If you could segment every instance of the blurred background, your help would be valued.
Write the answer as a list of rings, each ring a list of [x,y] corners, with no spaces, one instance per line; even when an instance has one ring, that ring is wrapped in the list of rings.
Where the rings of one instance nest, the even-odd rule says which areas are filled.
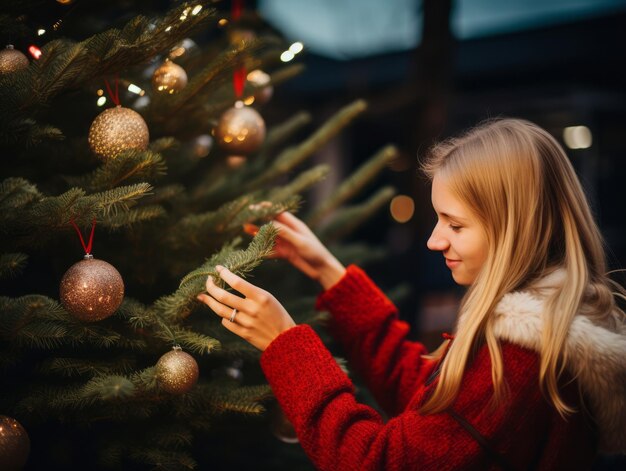
[[[307,204],[314,205],[324,199],[341,179],[384,145],[392,142],[401,149],[401,157],[391,164],[375,184],[392,183],[399,192],[387,211],[381,214],[354,237],[385,246],[389,255],[369,271],[382,286],[408,282],[413,290],[400,305],[402,316],[416,327],[417,337],[433,346],[441,342],[440,332],[450,328],[461,293],[455,286],[439,252],[430,254],[425,245],[434,221],[429,185],[417,170],[418,159],[434,141],[453,135],[487,118],[502,116],[526,118],[547,129],[564,146],[582,181],[607,244],[610,268],[624,267],[626,259],[626,216],[624,183],[626,176],[626,0],[393,0],[316,0],[260,0],[248,4],[288,40],[305,45],[297,60],[307,66],[303,74],[275,89],[272,105],[264,110],[268,118],[275,114],[288,116],[298,109],[308,109],[320,123],[341,106],[360,96],[369,102],[368,112],[317,156],[317,160],[330,163],[336,171],[310,198]]]

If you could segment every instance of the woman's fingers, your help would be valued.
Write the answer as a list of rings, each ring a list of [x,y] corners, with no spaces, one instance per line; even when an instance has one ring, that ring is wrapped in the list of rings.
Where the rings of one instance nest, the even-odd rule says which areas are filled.
[[[206,283],[206,289],[209,295],[221,303],[231,307],[241,310],[245,309],[246,306],[245,299],[235,295],[221,288],[215,284],[211,276],[208,276]]]
[[[242,294],[246,297],[254,297],[260,289],[236,275],[226,268],[220,265],[216,265],[216,270],[221,278],[231,287]]]
[[[211,297],[205,294],[201,294],[197,296],[197,299],[204,303],[219,316],[223,318],[229,324],[236,323],[241,326],[246,326],[248,322],[247,316],[241,311],[237,310],[234,321],[231,323],[230,320],[233,316],[233,308],[229,306],[223,304]]]
[[[291,213],[287,211],[277,214],[274,219],[280,222],[289,227],[295,231],[300,232],[310,232],[309,228],[303,221],[299,219]]]

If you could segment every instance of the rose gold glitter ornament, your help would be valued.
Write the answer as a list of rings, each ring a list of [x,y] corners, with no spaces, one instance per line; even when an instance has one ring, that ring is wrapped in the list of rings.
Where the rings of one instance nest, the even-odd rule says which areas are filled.
[[[155,70],[152,78],[152,82],[154,90],[163,93],[173,94],[183,89],[187,85],[188,79],[186,72],[183,68],[169,60],[166,60],[162,65]]]
[[[147,125],[140,114],[131,109],[120,106],[107,109],[97,116],[90,127],[88,139],[89,145],[92,151],[104,160],[109,159],[116,158],[119,154],[128,149],[138,149],[143,150],[147,149],[149,141],[149,133]]]
[[[260,114],[255,110],[250,107],[233,107],[229,109],[222,115],[214,133],[218,143],[224,150],[237,155],[246,155],[255,152],[263,144],[265,137],[266,129],[264,121]]]
[[[13,45],[7,45],[5,49],[0,50],[0,75],[8,74],[20,70],[25,69],[29,64],[28,58],[21,52],[15,49]]]
[[[23,468],[27,461],[30,450],[30,440],[26,431],[20,423],[11,417],[0,415],[0,469],[10,471],[16,471]]]
[[[86,255],[84,259],[71,266],[63,276],[60,286],[60,300],[65,309],[72,315],[80,320],[89,322],[102,320],[113,314],[121,304],[124,296],[124,285],[121,275],[113,266],[102,260],[95,259],[90,255]]]
[[[187,392],[196,384],[199,374],[199,369],[196,360],[190,355],[182,351],[179,346],[175,346],[170,352],[164,354],[159,360],[156,365],[157,380],[162,389],[172,394],[183,394]]]

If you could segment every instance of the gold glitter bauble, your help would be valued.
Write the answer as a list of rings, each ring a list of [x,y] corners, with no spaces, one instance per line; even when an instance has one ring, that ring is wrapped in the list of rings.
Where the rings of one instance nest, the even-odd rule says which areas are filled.
[[[16,420],[7,416],[0,415],[0,469],[8,471],[19,470],[26,464],[30,450],[30,440],[26,431],[22,425]]]
[[[247,77],[247,81],[254,85],[255,89],[254,96],[257,102],[261,104],[267,103],[270,99],[273,93],[273,87],[269,84],[271,80],[269,75],[261,70],[259,68],[248,73]]]
[[[143,150],[147,149],[149,141],[149,133],[147,125],[141,115],[132,109],[116,106],[117,107],[107,109],[98,115],[94,120],[90,128],[88,139],[91,150],[96,154],[103,159],[109,159],[116,158],[119,154],[128,149],[136,149]]]
[[[124,284],[121,276],[115,268],[105,261],[86,257],[85,259],[71,266],[63,276],[60,286],[60,300],[65,309],[73,316],[83,321],[97,321],[107,318],[115,312],[122,302],[124,295]]]
[[[13,45],[7,45],[5,49],[0,50],[0,75],[8,74],[20,70],[25,69],[29,64],[28,58],[21,52],[14,49]]]
[[[254,152],[260,148],[264,141],[265,137],[266,129],[264,121],[260,114],[254,109],[247,107],[234,107],[225,111],[221,117],[214,133],[218,143],[224,150],[237,155],[246,155]]]
[[[199,374],[199,369],[196,360],[190,355],[182,351],[180,347],[174,347],[172,351],[164,354],[159,360],[156,365],[157,380],[162,389],[172,394],[183,394],[187,392],[196,384]]]
[[[152,82],[154,90],[159,92],[172,94],[181,90],[187,85],[188,79],[186,72],[182,67],[168,60],[166,60],[162,65],[155,70],[152,78]]]

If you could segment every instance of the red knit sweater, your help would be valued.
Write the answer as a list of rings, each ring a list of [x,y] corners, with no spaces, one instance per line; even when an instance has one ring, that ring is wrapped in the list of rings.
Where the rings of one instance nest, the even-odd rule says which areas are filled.
[[[319,470],[482,470],[499,468],[473,437],[447,413],[421,415],[417,409],[436,383],[424,384],[436,365],[420,357],[427,352],[422,344],[406,340],[409,326],[398,319],[397,310],[359,267],[349,266],[345,276],[333,287],[320,295],[317,307],[332,312],[334,336],[343,344],[349,360],[364,378],[379,404],[392,418],[385,423],[377,411],[356,401],[353,384],[337,364],[316,333],[307,325],[296,326],[279,335],[262,354],[261,365],[282,409],[293,424],[304,450]],[[499,453],[518,469],[528,469],[535,462],[541,470],[589,469],[595,453],[595,437],[581,414],[575,414],[564,421],[542,396],[538,386],[539,357],[536,353],[510,343],[503,343],[502,348],[505,377],[510,392],[506,403],[495,411],[488,408],[492,392],[491,365],[487,347],[482,348],[468,367],[453,409],[473,425]],[[576,395],[565,392],[570,404],[576,405]]]

